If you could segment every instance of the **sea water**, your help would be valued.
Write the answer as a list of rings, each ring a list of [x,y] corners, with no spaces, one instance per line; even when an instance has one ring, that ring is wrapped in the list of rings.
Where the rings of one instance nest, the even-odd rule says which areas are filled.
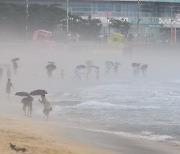
[[[90,131],[101,132],[109,134],[140,138],[152,140],[157,141],[167,141],[179,143],[180,139],[180,82],[176,81],[172,82],[152,82],[117,80],[106,80],[106,81],[90,86],[82,86],[71,92],[58,93],[52,94],[49,98],[53,105],[53,110],[51,115],[56,117],[56,122],[69,126],[76,128],[85,129]]]

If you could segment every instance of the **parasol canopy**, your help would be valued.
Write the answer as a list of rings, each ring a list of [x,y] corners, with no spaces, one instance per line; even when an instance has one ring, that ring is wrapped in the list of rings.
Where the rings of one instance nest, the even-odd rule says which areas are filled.
[[[14,58],[10,61],[13,62],[20,60],[20,58]]]
[[[55,65],[51,63],[52,64],[48,64],[46,67],[47,70],[55,70],[56,69],[56,65]]]
[[[86,69],[86,66],[84,65],[79,65],[75,67],[77,68],[75,69],[80,69],[78,70],[82,69]]]
[[[18,92],[14,95],[25,97],[26,96],[30,96],[29,93],[25,92]]]
[[[54,64],[56,63],[52,61],[48,61],[49,64]]]
[[[94,65],[90,67],[94,68],[98,70],[99,69],[101,69],[97,66]]]
[[[142,65],[141,68],[142,70],[146,70],[148,67],[148,65],[146,64]]]
[[[46,90],[45,90],[37,89],[39,90],[35,90],[31,92],[30,91],[30,95],[35,95],[33,96],[39,95],[43,95],[48,94]]]

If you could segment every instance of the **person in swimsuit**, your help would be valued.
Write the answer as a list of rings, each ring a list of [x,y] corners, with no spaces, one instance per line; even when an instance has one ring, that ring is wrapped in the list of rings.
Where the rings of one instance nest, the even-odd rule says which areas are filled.
[[[43,100],[39,100],[44,106],[43,113],[46,117],[48,121],[49,117],[49,112],[52,111],[52,107],[51,107],[49,102],[45,97],[45,95],[41,95],[41,99]]]

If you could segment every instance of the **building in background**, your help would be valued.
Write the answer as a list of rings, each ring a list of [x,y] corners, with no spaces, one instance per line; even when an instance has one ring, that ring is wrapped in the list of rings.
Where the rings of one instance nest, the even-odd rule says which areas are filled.
[[[176,40],[180,42],[180,0],[68,0],[68,7],[70,13],[76,15],[86,18],[90,16],[94,18],[100,18],[103,24],[103,28],[102,32],[107,34],[109,31],[108,23],[110,18],[120,19],[124,20],[125,19],[132,24],[129,34],[138,35],[142,37],[156,41],[169,42],[171,41],[176,42]],[[61,7],[65,9],[67,8],[67,0],[29,0],[30,3],[49,4],[61,4]],[[14,2],[24,3],[25,0],[8,0]]]

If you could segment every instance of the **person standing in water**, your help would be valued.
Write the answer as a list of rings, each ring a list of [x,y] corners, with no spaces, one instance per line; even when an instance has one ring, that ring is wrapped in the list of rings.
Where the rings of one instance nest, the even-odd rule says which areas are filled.
[[[3,73],[3,69],[4,68],[0,67],[0,81],[2,79]]]
[[[138,76],[140,72],[140,67],[141,63],[132,63],[133,72],[134,76]]]
[[[99,80],[99,68],[96,70],[95,71],[96,75],[96,79]]]
[[[119,67],[121,64],[117,62],[115,62],[114,71],[117,75],[119,68]]]
[[[13,66],[14,74],[17,74],[18,65],[16,61],[13,61]]]
[[[140,67],[142,68],[140,68],[143,75],[146,76],[146,73],[148,68],[148,64],[145,64]]]
[[[49,120],[49,112],[52,111],[52,107],[51,107],[49,102],[45,97],[45,95],[41,95],[41,99],[43,100],[38,100],[44,105],[43,114],[46,116],[47,120]]]
[[[13,87],[13,85],[9,77],[7,84],[6,85],[6,86],[7,99],[9,99],[11,93],[11,89],[15,89]]]
[[[60,71],[61,80],[65,79],[64,78],[64,70],[62,69],[61,73]]]

